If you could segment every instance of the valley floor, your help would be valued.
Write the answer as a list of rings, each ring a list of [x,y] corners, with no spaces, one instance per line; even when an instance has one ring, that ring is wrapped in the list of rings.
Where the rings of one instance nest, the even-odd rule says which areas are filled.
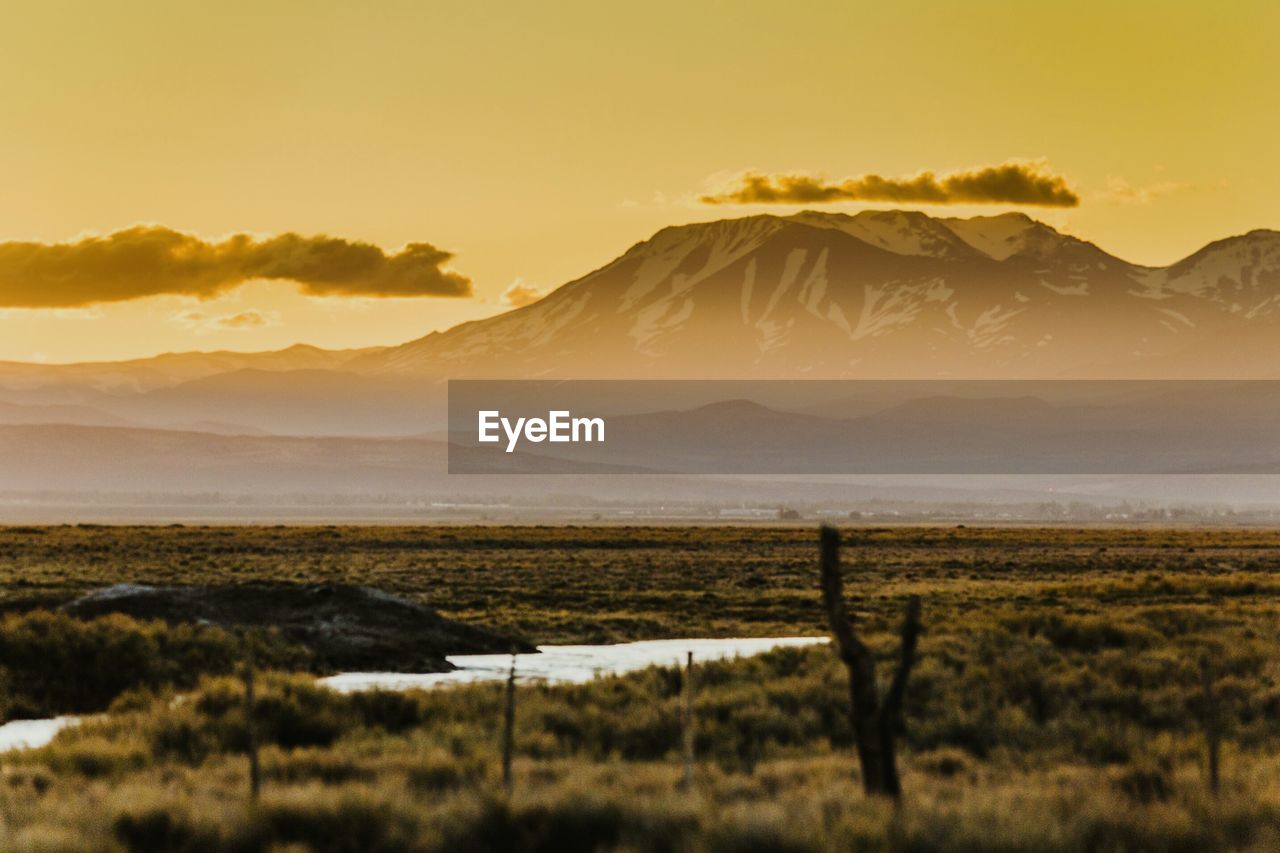
[[[254,721],[262,751],[263,795],[258,805],[248,803],[243,688],[225,664],[217,637],[120,622],[95,629],[144,675],[107,704],[107,711],[37,750],[4,755],[0,842],[6,849],[267,850],[287,845],[316,850],[1195,850],[1276,849],[1280,835],[1280,531],[1259,529],[1066,529],[886,528],[845,531],[846,595],[861,628],[887,670],[905,597],[921,595],[925,632],[906,698],[902,743],[905,797],[900,808],[865,799],[857,782],[844,671],[827,645],[782,649],[757,657],[695,667],[696,777],[692,791],[681,788],[680,672],[662,667],[580,685],[519,687],[513,793],[500,785],[503,687],[488,683],[437,691],[337,694],[303,673],[261,672]],[[418,599],[454,618],[492,625],[541,643],[602,642],[666,637],[820,635],[826,630],[817,589],[816,531],[797,528],[61,528],[0,528],[0,589],[5,599],[38,595],[54,600],[110,583],[234,583],[252,580],[364,583]],[[88,652],[56,654],[59,644],[88,643],[80,629],[9,615],[0,626],[2,689],[36,708],[51,696],[105,697],[69,690],[58,679],[87,683],[103,665]],[[185,684],[144,659],[175,651],[223,664]],[[1222,734],[1222,789],[1210,793],[1204,764],[1206,714]],[[44,677],[23,669],[8,654],[20,641],[49,663]],[[288,670],[286,649],[272,663]]]

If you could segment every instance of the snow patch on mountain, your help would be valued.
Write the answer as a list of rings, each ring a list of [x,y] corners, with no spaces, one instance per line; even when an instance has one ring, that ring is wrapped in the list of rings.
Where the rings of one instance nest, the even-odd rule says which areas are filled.
[[[1055,285],[1041,278],[1039,283],[1043,287],[1059,295],[1074,296],[1087,296],[1089,293],[1089,286],[1087,281],[1078,281],[1078,283],[1071,285]],[[1079,278],[1074,275],[1069,278]]]
[[[1025,235],[1038,224],[1023,213],[1009,213],[995,216],[981,216],[968,219],[954,218],[945,218],[937,220],[967,244],[995,260],[1005,260],[1023,249]]]
[[[1020,308],[1005,309],[1002,305],[995,305],[981,312],[968,332],[969,339],[975,347],[982,349],[989,348],[997,344],[1014,342],[1014,338],[1003,333],[1013,319],[1026,309]]]
[[[798,298],[807,311],[817,317],[824,316],[820,310],[820,304],[825,296],[828,282],[826,274],[829,249],[823,248],[820,252],[809,275],[801,285]]]
[[[1195,322],[1184,314],[1173,309],[1163,308],[1156,309],[1161,313],[1177,321],[1187,327],[1195,328]]]
[[[871,245],[900,255],[938,257],[953,257],[971,254],[968,246],[940,222],[922,213],[906,211],[864,211],[854,216],[813,211],[805,211],[789,218],[790,220],[814,227],[840,231]]]
[[[923,301],[921,297],[928,291],[932,283],[901,286],[891,282],[885,286],[865,285],[862,309],[851,337],[855,341],[883,334],[897,327],[910,324],[920,312]]]
[[[708,227],[684,226],[663,229],[650,240],[634,248],[628,255],[637,254],[641,261],[631,284],[623,295],[617,311],[624,312],[631,310],[665,283],[671,282],[673,292],[677,293],[689,285],[751,253],[769,236],[783,226],[776,217],[752,217],[747,219],[713,223]]]
[[[791,288],[798,276],[807,255],[807,250],[803,248],[797,248],[788,253],[784,269],[777,285],[771,294],[762,315],[762,319],[767,319],[783,297]]]

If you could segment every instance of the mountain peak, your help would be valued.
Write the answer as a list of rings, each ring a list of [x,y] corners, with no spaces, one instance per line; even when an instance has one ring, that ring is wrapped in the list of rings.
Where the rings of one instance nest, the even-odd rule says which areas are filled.
[[[968,219],[956,218],[941,219],[941,223],[967,244],[995,260],[1004,260],[1014,255],[1023,253],[1039,237],[1062,237],[1054,229],[1022,213],[1012,212],[993,216],[976,216]]]
[[[1172,364],[1194,342],[1214,349],[1196,375],[1231,375],[1230,362],[1218,353],[1247,330],[1270,330],[1271,316],[1280,324],[1280,234],[1260,230],[1207,248],[1192,275],[1136,266],[1020,212],[968,218],[939,218],[916,211],[866,210],[852,214],[808,210],[785,216],[767,214],[667,227],[610,263],[523,309],[457,326],[359,362],[360,370],[416,371],[433,376],[788,378],[967,376],[1152,375],[1146,365]]]
[[[970,217],[970,219],[1001,220],[1012,221],[1016,221],[1028,224],[1043,224],[1034,219],[1026,213],[1019,211],[1011,211],[1000,214],[996,214],[988,216],[980,216]]]
[[[1261,248],[1265,250],[1273,246],[1280,246],[1280,231],[1265,229],[1255,229],[1243,234],[1235,235],[1211,242],[1192,254],[1169,267],[1170,271],[1177,271],[1193,265],[1206,258],[1227,252],[1250,251]]]
[[[791,224],[845,233],[869,245],[899,255],[954,259],[981,257],[1002,261],[1017,255],[1044,257],[1068,248],[1110,258],[1093,244],[1062,234],[1050,226],[1018,211],[970,218],[939,218],[917,210],[869,209],[852,214],[808,209],[788,216],[764,214],[663,227],[650,238],[632,247],[622,258],[639,255],[654,256],[679,251],[695,242],[719,246],[715,253],[741,253]]]
[[[814,227],[840,231],[878,248],[901,255],[947,258],[975,256],[973,248],[960,239],[940,221],[920,211],[888,210],[865,210],[853,215],[807,210],[789,217],[788,221]]]
[[[1280,304],[1280,232],[1267,229],[1256,229],[1246,233],[1211,242],[1200,250],[1152,276],[1150,286],[1167,293],[1189,293],[1213,299],[1229,306],[1231,311],[1248,316],[1276,311]]]

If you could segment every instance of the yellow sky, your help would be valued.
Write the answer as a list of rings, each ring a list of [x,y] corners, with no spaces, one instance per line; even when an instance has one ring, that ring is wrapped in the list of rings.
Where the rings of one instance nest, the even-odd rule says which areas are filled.
[[[1260,227],[1280,228],[1280,115],[1273,35],[1280,29],[1280,5],[1269,0],[1036,3],[1024,2],[561,2],[177,3],[88,1],[10,4],[0,43],[0,240],[64,241],[146,222],[209,237],[241,232],[267,236],[288,231],[371,241],[390,250],[421,240],[457,254],[450,265],[475,281],[476,298],[377,299],[303,298],[289,284],[251,284],[205,303],[169,296],[64,311],[0,309],[0,358],[66,360],[132,356],[177,349],[263,349],[304,341],[331,347],[400,342],[502,308],[498,296],[515,280],[550,288],[591,270],[667,224],[759,212],[763,207],[702,207],[694,200],[713,176],[742,171],[901,175],[1043,157],[1082,194],[1079,208],[1028,212],[1133,261],[1165,264],[1214,239]],[[239,329],[192,321],[257,311],[265,322]],[[920,208],[946,215],[1000,212],[1001,207]]]

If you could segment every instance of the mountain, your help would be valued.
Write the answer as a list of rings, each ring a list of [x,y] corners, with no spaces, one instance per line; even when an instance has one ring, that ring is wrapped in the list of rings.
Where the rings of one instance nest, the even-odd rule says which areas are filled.
[[[133,422],[93,407],[64,404],[17,404],[0,400],[0,425],[8,426],[25,425],[47,425],[129,427],[139,425]],[[239,424],[214,420],[186,420],[178,416],[174,421],[164,423],[164,428],[221,435],[265,435],[268,431]]]
[[[129,361],[54,365],[0,362],[0,424],[48,423],[107,426],[141,426],[225,434],[291,433],[316,435],[375,434],[405,435],[423,432],[431,424],[424,414],[443,392],[428,398],[419,379],[365,377],[344,369],[353,359],[378,353],[383,347],[333,351],[299,344],[280,351],[253,353],[217,352],[174,353]]]
[[[1274,439],[1280,417],[1280,382],[1071,382],[1062,395],[1061,383],[1017,383],[1042,386],[1051,396],[962,396],[933,394],[935,383],[907,382],[898,385],[919,387],[914,398],[851,418],[834,418],[772,408],[754,401],[729,399],[684,409],[609,416],[605,443],[521,445],[529,454],[562,459],[575,466],[587,462],[672,474],[819,475],[1030,475],[1280,473],[1280,455]],[[456,460],[450,471],[465,473],[515,473],[528,467],[527,459],[508,468],[500,451],[485,454],[471,432],[454,433],[461,445],[476,452],[474,459]],[[1125,385],[1128,393],[1114,396],[1110,386]],[[803,383],[838,388],[840,383]]]
[[[584,459],[570,464],[535,455],[485,453],[489,463],[500,457],[503,463],[478,477],[447,474],[445,443],[423,439],[222,436],[196,432],[54,425],[0,427],[0,522],[42,523],[72,519],[136,522],[163,519],[380,518],[479,516],[495,512],[508,519],[583,517],[612,505],[615,518],[637,520],[671,502],[758,506],[820,501],[837,507],[872,500],[972,503],[1000,501],[1017,504],[1078,498],[1113,503],[1126,499],[1166,502],[1241,502],[1276,505],[1276,462],[1268,458],[1239,469],[1255,475],[1160,477],[1112,475],[857,476],[785,476],[755,477],[666,475],[618,476],[620,462]],[[800,442],[840,425],[731,402],[750,427],[719,452],[776,446],[777,429],[787,421]],[[874,453],[887,449],[905,458],[912,451],[889,432],[890,424],[854,423],[856,445],[881,436]],[[654,417],[679,431],[680,414],[667,411]],[[715,406],[685,413],[695,422],[715,413]],[[638,452],[642,469],[655,459],[654,453]],[[650,446],[669,455],[671,447],[655,439]],[[639,415],[633,423],[639,429],[655,419]],[[968,441],[984,442],[982,432],[970,432]]]
[[[232,422],[251,425],[262,431],[281,435],[414,436],[444,426],[445,385],[435,380],[414,376],[370,376],[343,370],[272,370],[256,368],[230,371],[99,403],[102,407],[143,424],[160,425]]]
[[[1280,376],[1280,232],[1261,230],[1218,241],[1165,268],[1136,265],[1019,213],[961,219],[901,211],[868,211],[853,215],[808,211],[789,216],[765,215],[664,228],[602,268],[561,287],[534,304],[396,346],[334,351],[303,345],[266,353],[178,353],[130,361],[64,365],[0,363],[0,423],[58,423],[248,434],[413,437],[441,429],[447,378],[779,378],[971,379],[1148,378],[1272,378]],[[864,398],[849,407],[838,400],[816,401],[810,415],[867,413]]]
[[[1165,269],[1136,265],[1021,214],[955,219],[901,211],[867,211],[853,216],[808,211],[785,217],[766,215],[665,228],[605,266],[526,307],[353,359],[347,367],[361,372],[459,377],[642,378],[1048,378],[1265,377],[1280,374],[1280,231],[1256,231],[1212,244]],[[1242,342],[1248,342],[1248,360],[1240,361]]]
[[[47,424],[0,426],[0,480],[4,491],[150,493],[228,492],[234,494],[280,495],[289,493],[375,495],[388,492],[442,495],[492,490],[491,477],[447,478],[447,443],[420,438],[361,438],[225,435],[204,432]],[[517,453],[504,457],[503,473],[520,475],[547,470],[546,460]],[[541,487],[535,478],[514,477],[503,484],[499,493],[536,493]],[[555,464],[554,471],[586,474],[619,472],[620,467],[587,463],[576,465]]]
[[[27,405],[7,402],[0,400],[0,424],[7,425],[52,424],[63,424],[89,426],[130,426],[128,421],[92,407],[65,404]]]
[[[112,362],[92,362],[69,364],[48,364],[0,361],[0,388],[14,394],[23,393],[34,402],[68,402],[67,397],[78,395],[141,393],[231,371],[252,369],[277,371],[338,369],[360,357],[373,355],[386,348],[378,347],[344,350],[328,350],[304,344],[298,344],[279,351],[247,353],[225,351],[169,353],[149,358]]]

